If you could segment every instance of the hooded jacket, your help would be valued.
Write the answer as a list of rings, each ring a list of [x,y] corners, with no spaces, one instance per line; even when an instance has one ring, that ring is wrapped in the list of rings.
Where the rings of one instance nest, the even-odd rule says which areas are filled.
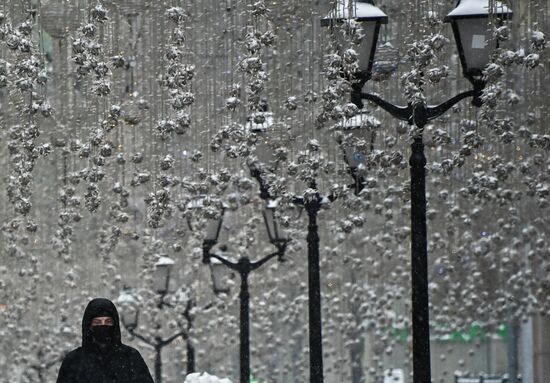
[[[58,374],[57,383],[154,383],[149,371],[139,352],[135,349],[121,343],[119,316],[114,304],[106,298],[96,298],[89,302],[84,313],[82,323],[82,345],[65,356],[62,363]],[[94,317],[110,316],[113,320],[113,337],[111,346],[103,350],[94,341],[91,324]]]

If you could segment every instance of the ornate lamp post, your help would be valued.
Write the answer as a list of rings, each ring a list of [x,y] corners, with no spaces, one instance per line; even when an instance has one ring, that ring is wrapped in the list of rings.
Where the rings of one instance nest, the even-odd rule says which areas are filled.
[[[252,262],[247,256],[242,256],[235,262],[231,261],[227,255],[225,246],[222,246],[222,253],[212,253],[210,252],[214,244],[217,243],[217,234],[214,240],[207,243],[206,238],[203,248],[203,263],[210,264],[213,282],[214,292],[216,293],[229,291],[229,287],[223,285],[223,272],[226,267],[238,273],[241,280],[240,292],[239,296],[240,302],[240,383],[250,383],[250,333],[249,310],[249,300],[250,296],[248,286],[248,277],[251,272],[257,269],[276,256],[282,263],[284,253],[286,249],[287,240],[282,237],[275,218],[274,211],[277,205],[272,201],[270,201],[263,213],[267,231],[271,242],[277,248],[276,252],[267,255],[257,261]],[[220,215],[219,222],[220,227],[224,216],[223,215]]]
[[[320,241],[318,233],[317,216],[322,206],[335,200],[335,196],[322,197],[318,191],[316,182],[312,181],[309,186],[314,192],[309,194],[307,199],[302,196],[295,196],[293,200],[294,204],[304,207],[308,215],[308,233],[307,237],[308,253],[308,302],[309,324],[310,383],[323,383],[323,359],[320,270],[320,254],[319,247]],[[366,78],[370,78],[370,72],[373,64],[377,38],[381,23],[387,23],[387,16],[370,2],[357,2],[354,14],[355,18],[362,23],[368,34],[361,44],[362,50],[359,61],[364,68],[362,72]],[[342,144],[349,171],[355,182],[352,186],[358,194],[363,188],[362,164],[364,160],[364,150],[355,145],[351,146]],[[258,162],[249,164],[251,174],[258,182],[260,186],[260,197],[264,199],[270,199],[268,187],[262,175],[263,168],[271,168],[261,161],[262,157],[258,155]],[[333,21],[341,21],[352,17],[343,17],[349,9],[348,4],[344,4],[345,9],[333,12],[332,17],[322,20],[322,25],[332,25]],[[342,130],[356,134],[364,133],[359,130],[352,132],[356,126],[342,126]],[[256,133],[261,136],[265,134],[266,129],[257,129]],[[270,148],[260,147],[261,152]]]
[[[413,379],[414,383],[426,383],[431,381],[429,328],[427,257],[427,239],[425,173],[426,161],[422,136],[422,131],[427,122],[440,116],[464,98],[473,97],[472,105],[479,106],[483,103],[480,97],[485,84],[482,77],[482,71],[489,62],[489,48],[487,44],[489,40],[488,21],[490,12],[497,19],[506,19],[512,16],[510,9],[496,1],[493,9],[489,9],[489,0],[458,0],[454,10],[447,16],[446,21],[451,22],[460,56],[464,75],[473,84],[473,89],[459,94],[437,106],[432,107],[424,104],[410,104],[406,106],[396,106],[375,95],[362,92],[363,85],[371,78],[371,70],[375,54],[380,23],[387,22],[387,16],[376,7],[373,0],[363,1],[357,0],[354,14],[349,11],[349,7],[341,11],[334,12],[327,18],[322,21],[322,25],[331,26],[348,18],[363,22],[366,41],[364,45],[369,56],[359,61],[361,70],[355,75],[351,99],[361,110],[363,106],[362,100],[368,100],[378,105],[395,117],[419,128],[420,134],[415,137],[411,146],[410,166],[411,188],[411,217],[412,295]]]
[[[308,232],[307,236],[308,260],[308,296],[309,330],[310,378],[310,382],[323,383],[323,358],[322,335],[321,294],[320,271],[320,253],[319,249],[320,241],[318,233],[317,216],[321,207],[335,200],[334,196],[323,197],[319,192],[315,181],[312,181],[309,186],[314,192],[309,194],[307,199],[302,196],[294,196],[293,203],[304,208],[308,215]],[[260,198],[270,202],[269,186],[263,176],[266,170],[273,170],[276,165],[274,149],[268,145],[256,145],[256,161],[249,163],[250,173],[257,181],[260,187]],[[349,172],[355,180],[354,184],[349,186],[354,187],[357,194],[363,187],[362,169],[361,165],[363,161],[359,156],[364,155],[363,149],[353,145],[349,147],[344,144],[342,145],[349,168]],[[251,131],[257,134],[262,142],[266,142],[266,137],[272,124],[264,124],[260,127],[249,124]],[[342,129],[352,131],[352,127],[342,126]],[[362,130],[356,130],[354,134],[363,134]],[[264,212],[264,217],[266,221],[270,214]],[[269,159],[266,163],[264,159]]]
[[[162,383],[162,349],[170,344],[179,337],[188,338],[188,332],[183,329],[180,323],[181,330],[167,338],[163,338],[158,334],[152,339],[137,332],[139,321],[139,310],[137,306],[138,302],[134,296],[127,292],[123,292],[117,299],[117,303],[121,305],[122,310],[121,317],[121,321],[124,328],[133,336],[134,336],[155,349],[155,360],[154,367],[155,383]],[[154,279],[154,289],[160,296],[157,306],[160,310],[166,307],[175,307],[170,303],[165,301],[165,296],[169,293],[170,279],[170,273],[174,263],[172,259],[165,257],[160,257],[155,264]],[[187,344],[187,373],[194,372],[194,349],[188,340]],[[190,298],[183,315],[188,322],[188,327],[191,327],[191,316],[192,302]],[[157,330],[160,329],[160,323],[157,323]]]

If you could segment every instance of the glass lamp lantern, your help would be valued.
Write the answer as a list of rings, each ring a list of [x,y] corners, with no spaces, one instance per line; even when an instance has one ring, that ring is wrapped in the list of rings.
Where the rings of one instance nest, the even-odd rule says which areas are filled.
[[[204,195],[200,195],[200,196],[193,198],[186,204],[185,209],[185,216],[189,231],[193,231],[194,230],[193,219],[198,213],[196,212],[201,209],[203,205],[203,201],[205,197]]]
[[[215,294],[223,293],[227,294],[230,290],[229,284],[227,283],[229,271],[227,267],[217,258],[211,257],[209,265],[212,280],[213,288]],[[227,253],[222,251],[219,255],[227,259]]]
[[[491,37],[491,32],[489,29],[489,16],[493,15],[496,21],[501,22],[501,21],[512,17],[512,11],[500,2],[496,1],[490,6],[488,0],[458,0],[454,9],[446,16],[445,21],[451,23],[452,28],[463,70],[464,76],[472,82],[481,79],[483,70],[490,60],[490,54],[492,49],[496,47],[489,44]]]
[[[161,294],[165,294],[169,291],[170,277],[170,273],[173,266],[175,262],[170,258],[163,256],[162,255],[155,264],[154,279],[154,288],[157,293]]]
[[[217,243],[221,228],[223,222],[224,208],[220,212],[218,217],[209,218],[206,220],[205,233],[205,239],[204,237],[205,242],[213,244]]]
[[[340,51],[347,49],[347,39],[344,33],[344,28],[343,23],[347,20],[352,19],[360,23],[364,34],[359,47],[359,58],[360,76],[366,80],[370,79],[381,24],[387,24],[388,20],[388,16],[376,6],[373,0],[358,0],[350,4],[350,0],[344,0],[343,3],[338,2],[336,9],[332,10],[327,16],[321,20],[321,25],[330,27],[336,38]]]
[[[139,311],[137,308],[133,307],[129,307],[126,311],[123,311],[123,315],[126,325],[127,329],[131,331],[137,328],[138,325]]]
[[[282,237],[282,233],[278,225],[276,220],[275,211],[277,207],[277,202],[274,200],[269,200],[263,212],[264,221],[269,239],[271,243],[275,244],[279,244],[285,242],[285,238]]]
[[[358,174],[363,172],[369,145],[368,136],[369,129],[374,129],[381,125],[379,121],[369,114],[364,113],[361,113],[340,123],[339,127],[342,135],[339,139],[339,143],[344,153],[344,158],[350,170],[354,174]]]
[[[116,300],[117,305],[119,305],[121,309],[121,319],[124,325],[127,329],[131,331],[135,329],[138,325],[139,311],[137,307],[138,302],[133,295],[126,291],[122,291],[118,298]]]
[[[259,163],[264,167],[270,170],[275,170],[277,163],[274,147],[273,132],[274,127],[273,118],[273,113],[261,111],[251,114],[248,118],[245,127],[246,131],[252,133],[256,133],[257,141],[255,147],[255,153]]]

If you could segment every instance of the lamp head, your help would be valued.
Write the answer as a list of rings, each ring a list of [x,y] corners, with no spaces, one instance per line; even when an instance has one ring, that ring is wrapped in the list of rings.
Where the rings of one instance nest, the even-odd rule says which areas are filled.
[[[231,271],[218,259],[211,256],[209,265],[210,269],[213,290],[216,295],[222,293],[228,294],[230,291],[230,287],[228,283],[228,277]],[[228,258],[229,254],[226,250],[225,252],[226,247],[220,245],[220,252],[217,254],[225,258]]]
[[[169,291],[170,277],[170,273],[173,266],[175,262],[172,259],[165,256],[161,256],[155,264],[154,281],[154,287],[156,292],[160,294],[165,294]]]
[[[501,22],[512,17],[512,11],[505,5],[496,0],[490,7],[489,0],[458,0],[454,9],[446,16],[445,21],[451,23],[461,62],[464,76],[473,83],[481,81],[485,66],[489,63],[491,50],[497,47],[496,44],[492,46],[488,43],[491,39],[491,32],[489,29],[489,17],[492,15],[497,22]]]
[[[268,200],[265,208],[263,212],[264,221],[269,239],[271,243],[277,246],[280,246],[287,241],[283,236],[280,228],[277,221],[276,216],[277,201],[273,200]]]
[[[364,35],[360,43],[359,50],[359,64],[360,70],[357,75],[361,80],[366,81],[370,78],[381,24],[387,24],[388,20],[388,16],[376,6],[373,0],[360,0],[356,1],[351,5],[348,0],[344,0],[343,4],[338,4],[337,8],[331,11],[326,18],[321,19],[321,25],[326,26],[331,28],[331,32],[336,35],[339,50],[344,51],[347,47],[347,40],[344,34],[344,23],[348,20],[354,20],[360,23],[362,27]]]

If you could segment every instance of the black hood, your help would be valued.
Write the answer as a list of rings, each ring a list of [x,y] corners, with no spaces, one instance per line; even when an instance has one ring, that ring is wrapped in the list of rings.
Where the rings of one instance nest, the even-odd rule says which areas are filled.
[[[113,319],[114,329],[114,344],[121,344],[121,336],[118,311],[115,306],[110,300],[103,298],[95,298],[88,303],[83,316],[82,325],[82,346],[86,348],[91,347],[93,344],[92,334],[90,329],[93,318],[104,316],[108,316]]]

